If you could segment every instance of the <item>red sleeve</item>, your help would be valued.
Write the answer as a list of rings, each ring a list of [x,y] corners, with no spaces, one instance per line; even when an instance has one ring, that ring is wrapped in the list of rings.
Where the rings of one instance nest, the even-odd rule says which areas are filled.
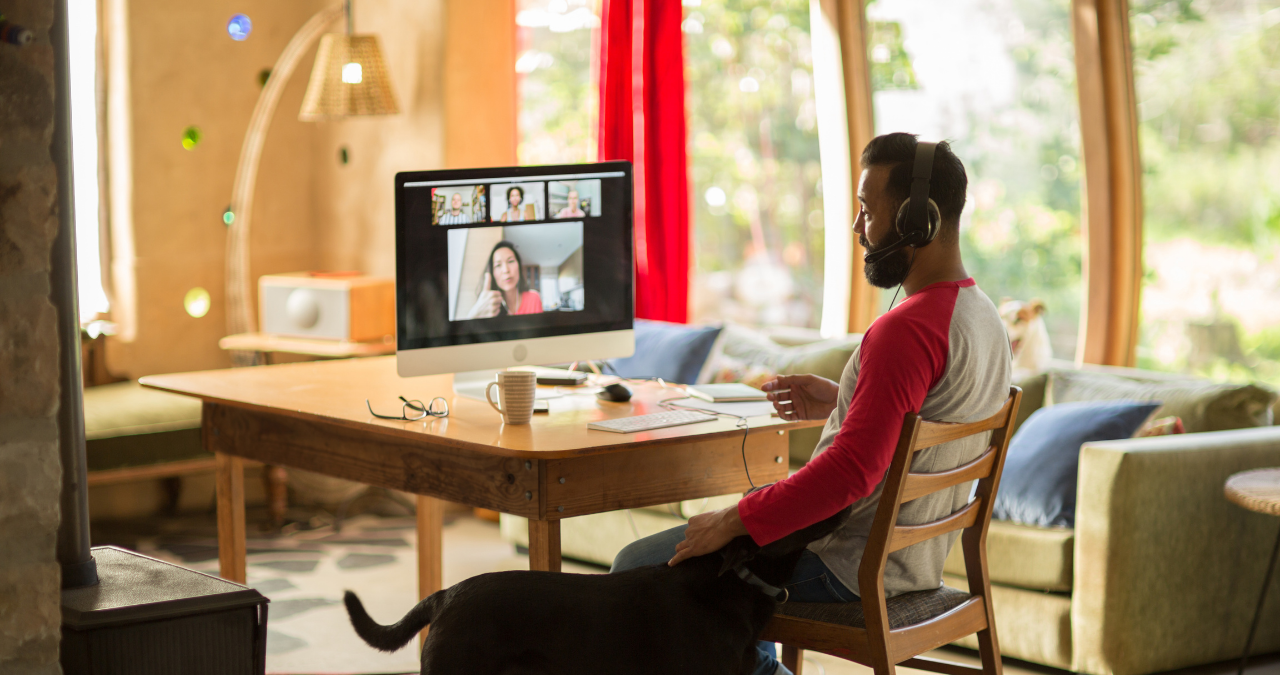
[[[890,466],[906,412],[918,412],[931,388],[942,377],[947,361],[950,324],[959,285],[949,285],[921,292],[873,323],[864,337],[859,353],[860,369],[848,412],[830,447],[789,478],[743,498],[738,505],[739,516],[755,542],[762,546],[828,517],[856,501],[872,494]]]

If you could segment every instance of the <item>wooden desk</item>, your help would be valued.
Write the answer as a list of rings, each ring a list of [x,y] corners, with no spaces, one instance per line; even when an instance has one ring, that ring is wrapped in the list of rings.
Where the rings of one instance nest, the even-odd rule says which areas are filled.
[[[441,588],[442,499],[529,518],[531,569],[560,570],[560,519],[744,491],[750,487],[743,469],[743,432],[731,418],[628,435],[586,429],[589,421],[659,412],[659,401],[680,396],[680,392],[650,384],[635,387],[637,393],[629,403],[606,403],[587,393],[550,400],[551,414],[534,416],[532,424],[507,426],[488,404],[454,395],[451,376],[399,378],[393,357],[316,362],[144,377],[143,385],[203,399],[203,442],[217,457],[219,556],[223,579],[245,582],[244,459],[287,466],[418,494],[419,584],[422,598]],[[757,486],[786,477],[788,466],[788,430],[821,422],[790,423],[764,416],[751,419],[745,451],[752,478]],[[426,401],[441,395],[449,401],[451,416],[410,422],[375,419],[366,409],[366,397],[380,414],[400,411],[398,396]]]

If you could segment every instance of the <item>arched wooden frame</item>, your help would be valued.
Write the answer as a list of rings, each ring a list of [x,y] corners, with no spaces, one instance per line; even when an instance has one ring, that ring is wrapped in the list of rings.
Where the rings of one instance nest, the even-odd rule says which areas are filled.
[[[1072,0],[1071,14],[1080,110],[1081,142],[1084,171],[1084,198],[1082,202],[1084,294],[1076,362],[1124,366],[1134,365],[1138,331],[1142,251],[1141,165],[1138,147],[1136,106],[1127,0]],[[867,24],[864,0],[814,0],[837,30],[840,39],[853,193],[860,173],[859,154],[874,135],[871,81],[867,53]],[[851,246],[848,331],[863,333],[879,312],[878,295],[863,277],[861,258]]]
[[[1141,173],[1135,93],[1127,0],[1072,0],[1072,14],[1085,184],[1082,214],[1085,246],[1082,275],[1086,281],[1076,362],[1124,366],[1134,366],[1139,322],[1140,283],[1142,274],[1142,220]]]

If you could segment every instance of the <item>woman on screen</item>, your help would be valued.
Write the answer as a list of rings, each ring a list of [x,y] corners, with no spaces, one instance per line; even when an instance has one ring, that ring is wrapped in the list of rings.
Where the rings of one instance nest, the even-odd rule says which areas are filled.
[[[524,189],[518,186],[514,186],[507,189],[508,208],[499,218],[499,222],[520,222],[528,220],[538,220],[536,203],[524,204]]]
[[[543,309],[541,298],[537,291],[530,289],[528,281],[525,277],[519,253],[511,242],[504,240],[497,243],[491,251],[481,285],[482,290],[468,316],[469,319],[486,318],[499,316],[541,313]]]

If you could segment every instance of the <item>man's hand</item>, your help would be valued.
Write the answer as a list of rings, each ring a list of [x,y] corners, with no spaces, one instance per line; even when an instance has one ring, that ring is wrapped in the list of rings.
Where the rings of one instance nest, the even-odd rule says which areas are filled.
[[[739,516],[737,506],[735,505],[722,510],[694,516],[690,519],[685,534],[685,539],[677,544],[676,553],[668,564],[674,566],[689,558],[704,555],[720,550],[734,538],[748,533]]]
[[[761,388],[765,392],[780,417],[786,420],[811,420],[826,419],[836,407],[839,388],[837,383],[822,377],[807,375],[779,376],[763,384]]]

